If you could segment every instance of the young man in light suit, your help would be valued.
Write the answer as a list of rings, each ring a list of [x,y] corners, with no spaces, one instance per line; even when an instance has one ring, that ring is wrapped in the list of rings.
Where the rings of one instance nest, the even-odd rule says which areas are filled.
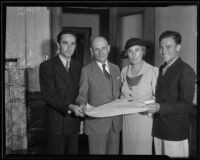
[[[195,80],[196,78],[194,70],[179,57],[180,53],[181,45],[181,36],[178,32],[172,31],[166,31],[161,34],[159,38],[160,46],[160,52],[165,62],[160,68],[157,83],[156,91],[155,95],[156,99],[156,103],[150,104],[146,106],[151,114],[154,114],[152,134],[154,138],[155,152],[158,155],[162,154],[167,155],[171,157],[189,157],[189,150],[188,141],[190,132],[189,121],[189,115],[192,109],[193,103],[194,94],[195,86]]]
[[[83,107],[88,103],[93,106],[97,107],[104,104],[108,103],[114,100],[119,98],[120,94],[121,81],[120,70],[118,66],[109,62],[107,59],[110,51],[110,47],[107,41],[104,37],[97,37],[93,39],[91,49],[90,47],[91,53],[95,59],[94,61],[82,68],[80,83],[79,95],[76,99],[77,104]],[[87,136],[88,134],[89,146],[89,150],[90,154],[119,154],[119,145],[120,133],[122,125],[122,117],[118,116],[102,118],[92,118],[86,116],[84,123],[84,131]],[[105,69],[103,65],[103,64],[105,64]]]

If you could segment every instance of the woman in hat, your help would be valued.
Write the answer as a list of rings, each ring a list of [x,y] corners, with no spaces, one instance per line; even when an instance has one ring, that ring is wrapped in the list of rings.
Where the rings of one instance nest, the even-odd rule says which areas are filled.
[[[145,56],[147,44],[143,41],[137,38],[130,38],[126,43],[124,52],[126,56],[128,56],[130,63],[129,65],[123,68],[121,73],[123,82],[121,90],[121,98],[127,98],[132,99],[138,101],[146,101],[154,99],[155,87],[158,74],[158,68],[151,65],[144,61],[143,58]],[[123,145],[122,150],[122,154],[138,154],[143,155],[141,154],[152,155],[152,139],[151,135],[152,125],[152,117],[144,112],[143,113],[129,114],[123,116],[123,120],[122,141]]]

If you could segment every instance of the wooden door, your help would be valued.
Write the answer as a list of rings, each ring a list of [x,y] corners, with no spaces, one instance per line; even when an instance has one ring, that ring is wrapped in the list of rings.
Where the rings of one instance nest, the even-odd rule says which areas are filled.
[[[62,27],[63,30],[69,31],[75,34],[77,38],[77,44],[74,55],[73,54],[72,58],[77,60],[83,65],[81,66],[88,64],[91,60],[91,55],[89,49],[90,45],[91,29],[92,28],[76,27]]]

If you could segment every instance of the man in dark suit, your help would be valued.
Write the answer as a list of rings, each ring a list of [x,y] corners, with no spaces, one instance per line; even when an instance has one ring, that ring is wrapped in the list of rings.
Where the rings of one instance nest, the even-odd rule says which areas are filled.
[[[165,62],[160,68],[157,83],[156,91],[155,95],[156,99],[156,103],[150,104],[146,106],[151,114],[154,114],[152,134],[154,138],[155,152],[157,154],[162,154],[167,155],[171,157],[188,157],[189,153],[189,149],[188,142],[190,130],[189,125],[189,115],[192,110],[194,94],[196,76],[194,70],[179,57],[180,53],[181,45],[181,35],[174,31],[166,31],[161,34],[159,38],[160,48],[160,52]]]
[[[81,108],[77,106],[73,105],[78,94],[79,86],[78,87],[80,76],[81,67],[80,63],[70,58],[74,53],[76,45],[76,38],[74,34],[65,31],[61,31],[57,37],[57,44],[59,52],[56,56],[49,60],[45,61],[40,65],[39,72],[40,84],[41,92],[46,102],[46,108],[45,127],[47,135],[46,148],[47,149],[46,153],[51,154],[63,154],[67,153],[72,154],[77,154],[78,152],[79,135],[78,134],[80,130],[80,121],[81,119],[76,116],[82,117],[83,115]]]
[[[76,100],[77,104],[83,107],[88,103],[95,107],[108,103],[114,100],[119,98],[120,93],[121,81],[120,70],[118,66],[109,62],[107,59],[110,49],[110,47],[107,41],[104,37],[97,37],[93,39],[91,49],[90,47],[91,53],[96,59],[89,64],[83,67],[81,74],[79,94]],[[102,118],[94,118],[86,116],[84,123],[84,131],[87,136],[88,134],[89,146],[89,150],[90,154],[119,154],[119,146],[120,132],[122,125],[122,117],[118,116]]]

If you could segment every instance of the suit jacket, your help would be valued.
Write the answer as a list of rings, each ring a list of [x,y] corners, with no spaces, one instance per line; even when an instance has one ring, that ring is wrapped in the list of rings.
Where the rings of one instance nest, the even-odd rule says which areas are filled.
[[[187,64],[182,61],[179,57],[167,70],[164,75],[162,75],[163,65],[159,69],[159,74],[157,82],[156,92],[155,98],[156,96],[156,102],[160,104],[160,111],[154,116],[152,134],[154,136],[166,140],[176,141],[183,140],[188,138],[190,129],[189,126],[189,115],[192,110],[194,93],[195,83],[195,73],[193,69]]]
[[[71,58],[69,72],[67,72],[63,64],[58,55],[53,58],[49,60],[45,61],[40,65],[39,72],[40,84],[41,92],[46,102],[46,114],[45,121],[46,119],[45,127],[47,132],[53,134],[59,135],[63,135],[77,133],[80,131],[80,118],[76,117],[73,113],[68,115],[68,108],[69,104],[75,104],[75,99],[78,94],[80,75],[81,67],[80,63],[72,59]]]
[[[82,68],[80,83],[79,95],[78,96],[76,100],[77,104],[85,104],[89,103],[91,105],[95,107],[108,103],[114,100],[119,98],[120,94],[121,80],[120,71],[119,67],[109,62],[108,63],[110,71],[112,85],[111,86],[109,81],[108,81],[103,73],[97,64],[96,61],[94,61]],[[122,126],[122,116],[116,116],[114,117],[99,118],[85,117],[85,133],[88,135],[104,135],[108,133],[113,123],[114,129],[116,132],[120,131]]]

